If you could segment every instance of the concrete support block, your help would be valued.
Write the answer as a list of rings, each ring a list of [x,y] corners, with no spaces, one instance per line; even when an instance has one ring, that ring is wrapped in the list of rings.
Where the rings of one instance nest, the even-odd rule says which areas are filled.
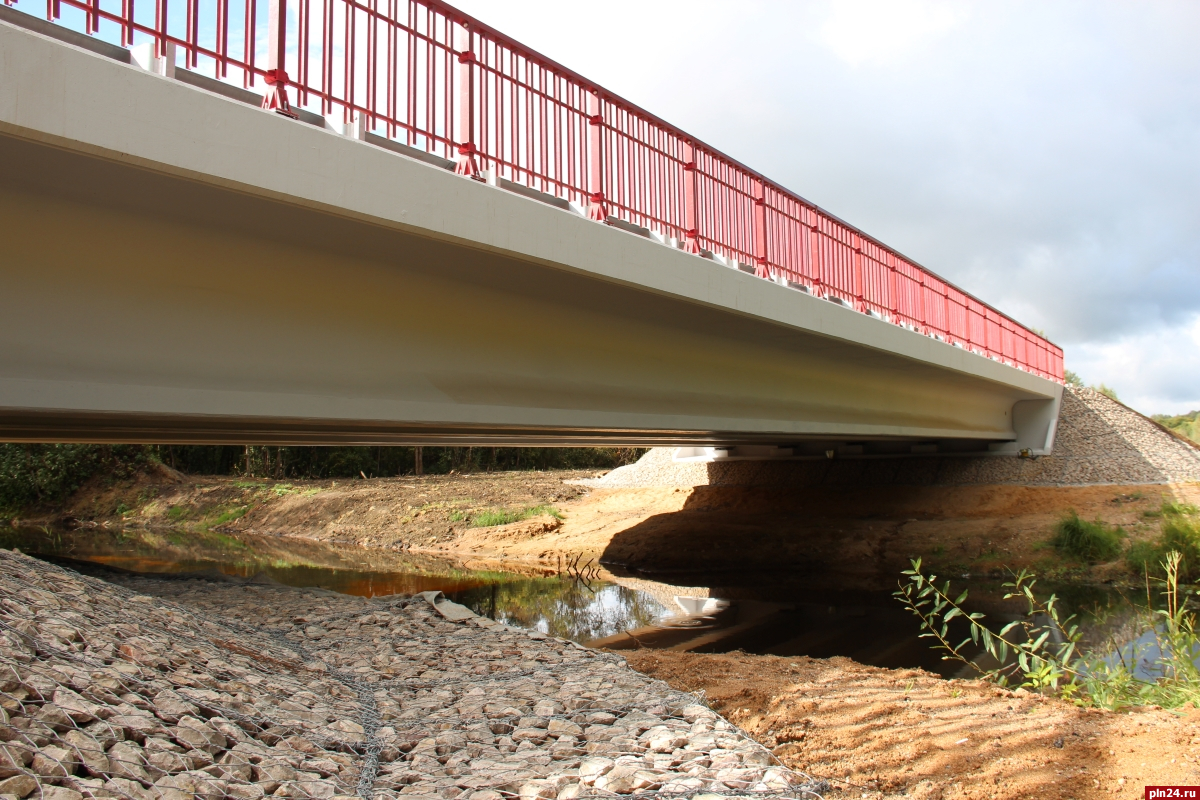
[[[151,42],[130,47],[130,52],[132,63],[151,73],[172,79],[176,78],[176,45],[172,42],[166,42],[164,57],[155,56],[155,44]]]
[[[345,137],[361,141],[366,141],[368,130],[368,124],[363,114],[355,112],[351,121],[346,123],[344,112],[338,111],[324,116],[325,127]]]

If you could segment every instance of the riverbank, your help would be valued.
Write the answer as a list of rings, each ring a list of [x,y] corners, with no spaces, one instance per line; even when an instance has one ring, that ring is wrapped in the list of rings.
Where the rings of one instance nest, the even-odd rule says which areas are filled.
[[[0,702],[4,719],[0,761],[0,794],[55,800],[116,797],[142,798],[377,797],[556,800],[657,790],[676,795],[754,792],[797,798],[808,779],[778,765],[764,748],[692,697],[629,669],[621,657],[482,619],[433,595],[368,599],[311,590],[137,577],[122,578],[119,585],[79,575],[25,556],[0,550]]]
[[[363,598],[260,584],[122,576],[109,583],[0,550],[0,704],[5,718],[0,756],[0,794],[56,800],[119,797],[131,800],[277,796],[318,798],[407,797],[416,800],[567,800],[659,791],[686,799],[700,795],[802,797],[805,785],[830,797],[931,799],[1140,797],[1143,783],[1196,784],[1200,712],[1143,709],[1117,715],[973,681],[946,681],[924,671],[868,668],[848,660],[630,650],[621,657],[485,620],[434,596]]]
[[[1200,484],[1101,485],[1068,487],[1003,485],[822,487],[714,486],[615,488],[579,486],[579,472],[434,476],[349,481],[283,482],[145,474],[129,481],[84,487],[65,508],[29,520],[28,524],[145,528],[180,535],[246,533],[458,559],[481,565],[503,562],[557,570],[570,563],[594,561],[650,573],[718,573],[730,569],[798,570],[816,575],[836,572],[842,581],[890,584],[915,556],[945,574],[998,575],[1009,569],[1030,568],[1047,577],[1091,581],[1121,580],[1128,574],[1122,561],[1091,566],[1065,560],[1047,545],[1055,525],[1070,508],[1085,518],[1123,527],[1131,543],[1155,538],[1162,522],[1155,512],[1166,502],[1200,504]],[[498,525],[479,524],[508,518],[516,521]]]

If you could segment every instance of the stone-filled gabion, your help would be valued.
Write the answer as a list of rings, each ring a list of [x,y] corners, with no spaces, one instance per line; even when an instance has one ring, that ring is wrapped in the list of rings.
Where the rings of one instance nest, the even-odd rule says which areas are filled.
[[[823,786],[779,765],[770,753],[697,700],[632,671],[618,657],[475,617],[454,604],[434,606],[432,597],[362,599],[317,590],[129,577],[116,586],[14,553],[0,552],[0,796],[69,800],[93,797],[189,799],[383,797],[549,800],[634,794],[691,797],[706,794],[797,798]],[[446,608],[459,612],[457,623],[444,618]]]

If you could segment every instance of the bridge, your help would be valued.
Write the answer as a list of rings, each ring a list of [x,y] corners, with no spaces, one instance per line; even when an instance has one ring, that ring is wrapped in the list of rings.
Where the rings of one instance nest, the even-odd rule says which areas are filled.
[[[826,211],[668,123],[438,0],[158,0],[152,3],[50,0],[43,6],[0,6],[0,399],[0,441],[444,444],[676,444],[697,457],[863,457],[932,453],[1040,454],[1050,450],[1062,392],[1062,351],[1045,338]]]

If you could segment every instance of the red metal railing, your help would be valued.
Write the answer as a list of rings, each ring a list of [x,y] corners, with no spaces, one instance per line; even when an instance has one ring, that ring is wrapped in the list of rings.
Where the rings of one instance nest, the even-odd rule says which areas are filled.
[[[752,269],[759,277],[806,290],[1055,381],[1063,381],[1062,349],[853,227],[658,118],[438,0],[291,0],[217,0],[47,0],[47,18],[78,17],[64,22],[128,45],[151,41],[160,58],[174,44],[185,67],[249,87],[265,83],[264,107],[292,115],[291,98],[300,107],[360,122],[381,135],[456,161],[459,173],[476,178],[484,171],[574,202],[596,220],[618,219],[648,228],[681,249]]]

